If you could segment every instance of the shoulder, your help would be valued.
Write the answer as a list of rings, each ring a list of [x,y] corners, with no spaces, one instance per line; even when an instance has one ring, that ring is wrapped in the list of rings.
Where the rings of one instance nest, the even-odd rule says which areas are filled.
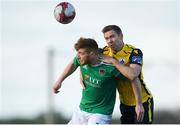
[[[103,62],[101,62],[101,66],[102,65],[106,67],[114,67],[114,65],[109,63]]]
[[[105,68],[107,72],[108,70],[108,74],[109,73],[111,77],[117,77],[122,79],[126,79],[126,77],[122,75],[120,71],[112,64],[103,63],[106,68]]]
[[[109,54],[111,51],[110,47],[106,46],[104,48],[103,46],[101,53],[102,51],[102,54],[106,55],[110,55]]]
[[[137,64],[142,65],[143,61],[143,54],[141,50],[137,48],[133,49],[133,50],[129,58],[130,59],[130,63],[133,64]]]
[[[79,58],[76,56],[78,55],[76,55],[73,60],[73,64],[76,66],[79,66],[80,64]]]
[[[124,49],[126,53],[129,53],[129,58],[130,64],[137,64],[142,65],[143,61],[143,54],[141,50],[141,49],[138,48],[129,44],[125,44],[125,45]]]
[[[115,66],[112,64],[107,63],[103,62],[101,62],[101,66],[105,68],[106,69],[111,72],[111,71],[115,69]]]
[[[131,56],[132,55],[134,55],[143,56],[143,52],[140,50],[142,49],[137,48],[133,49]]]
[[[136,54],[142,54],[142,53],[141,49],[134,46],[130,44],[125,44],[124,47],[125,45],[124,49],[127,50],[131,51],[132,55],[133,53]]]

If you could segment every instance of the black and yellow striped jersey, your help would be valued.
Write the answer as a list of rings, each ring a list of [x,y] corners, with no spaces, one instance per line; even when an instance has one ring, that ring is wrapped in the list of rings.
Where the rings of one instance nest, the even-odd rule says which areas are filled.
[[[124,44],[123,48],[118,52],[115,54],[114,55],[110,47],[107,46],[103,48],[103,54],[109,56],[116,58],[119,62],[120,63],[125,65],[128,66],[131,64],[137,64],[142,66],[143,64],[143,54],[141,50],[136,48],[133,46],[128,44]],[[118,83],[117,89],[118,89],[120,101],[125,104],[131,106],[135,105],[136,103],[136,102],[133,90],[131,84],[130,80],[126,79],[127,80],[119,80]],[[142,93],[142,102],[144,102],[148,100],[148,98],[152,98],[152,94],[151,93],[146,86],[144,80],[142,71],[141,70],[139,77],[141,83]]]

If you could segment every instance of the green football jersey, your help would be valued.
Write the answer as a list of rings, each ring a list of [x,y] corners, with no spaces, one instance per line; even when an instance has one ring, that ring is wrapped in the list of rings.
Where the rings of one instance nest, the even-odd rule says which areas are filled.
[[[73,62],[74,66],[78,67],[79,65],[82,75],[83,81],[85,85],[86,88],[82,90],[82,96],[80,104],[80,109],[86,112],[94,113],[98,113],[107,115],[111,115],[113,111],[116,97],[116,86],[117,80],[118,78],[122,79],[126,79],[125,78],[113,65],[104,63],[101,63],[97,65],[91,65],[87,64],[85,65],[81,65],[78,58],[76,57],[75,57]]]

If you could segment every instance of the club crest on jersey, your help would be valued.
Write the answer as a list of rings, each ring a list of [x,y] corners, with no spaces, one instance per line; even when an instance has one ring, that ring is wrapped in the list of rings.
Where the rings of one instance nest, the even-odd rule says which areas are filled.
[[[105,69],[99,69],[99,74],[101,75],[105,75],[105,71],[106,73]]]
[[[125,63],[125,59],[124,58],[120,58],[119,61],[120,64],[124,64]]]

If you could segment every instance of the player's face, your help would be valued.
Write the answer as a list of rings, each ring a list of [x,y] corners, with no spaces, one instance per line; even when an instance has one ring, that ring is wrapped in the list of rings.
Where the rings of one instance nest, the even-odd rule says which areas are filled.
[[[111,49],[115,52],[119,51],[119,47],[121,47],[123,43],[122,39],[122,35],[116,33],[115,31],[111,30],[109,31],[105,33],[104,32],[104,37],[106,41],[106,42]]]
[[[87,50],[87,49],[82,48],[78,50],[78,57],[80,61],[80,62],[82,65],[87,64],[91,61],[88,60],[90,60],[90,56],[88,51]]]

